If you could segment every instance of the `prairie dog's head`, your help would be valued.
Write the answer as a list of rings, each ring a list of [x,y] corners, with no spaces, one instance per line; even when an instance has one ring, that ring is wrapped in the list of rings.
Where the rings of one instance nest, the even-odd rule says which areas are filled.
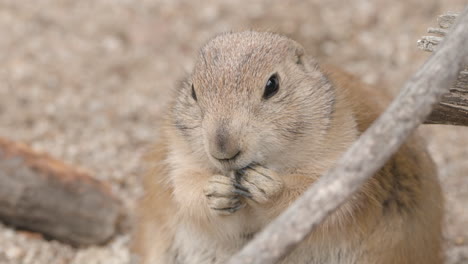
[[[207,159],[217,168],[225,171],[241,169],[253,163],[273,168],[292,167],[296,164],[295,156],[306,147],[311,159],[322,151],[321,141],[329,128],[334,105],[334,91],[332,87],[313,61],[305,56],[303,49],[298,43],[286,37],[270,33],[247,32],[229,33],[217,36],[206,44],[201,50],[193,72],[184,86],[180,88],[172,113],[175,126],[190,146],[194,154]]]

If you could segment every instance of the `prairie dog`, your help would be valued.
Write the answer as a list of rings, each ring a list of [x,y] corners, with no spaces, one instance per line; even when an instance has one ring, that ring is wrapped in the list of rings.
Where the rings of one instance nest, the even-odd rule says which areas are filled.
[[[177,90],[167,116],[161,138],[149,160],[152,167],[145,179],[146,194],[139,203],[137,228],[134,240],[134,250],[139,253],[144,264],[177,264],[224,263],[259,231],[298,197],[335,162],[380,113],[388,99],[376,88],[364,85],[349,75],[333,67],[322,67],[306,54],[300,45],[287,37],[271,33],[247,31],[219,35],[211,40],[201,49],[194,69],[187,81]],[[367,182],[359,192],[333,214],[297,248],[279,262],[285,264],[418,264],[441,264],[441,236],[442,198],[434,164],[417,135],[413,135],[374,177]]]

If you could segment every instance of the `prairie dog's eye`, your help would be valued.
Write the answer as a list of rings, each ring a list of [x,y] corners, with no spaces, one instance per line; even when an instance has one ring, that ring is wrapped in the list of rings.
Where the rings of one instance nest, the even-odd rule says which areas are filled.
[[[197,101],[197,97],[194,89],[194,85],[192,83],[191,88],[191,95],[194,100]]]
[[[264,99],[268,99],[275,95],[278,92],[279,88],[279,82],[277,74],[273,74],[268,80],[265,86],[265,88],[263,96]]]

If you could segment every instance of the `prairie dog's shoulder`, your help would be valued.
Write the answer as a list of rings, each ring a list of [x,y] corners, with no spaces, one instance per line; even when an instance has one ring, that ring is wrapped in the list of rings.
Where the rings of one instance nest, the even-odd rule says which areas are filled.
[[[170,231],[172,222],[171,218],[175,213],[175,205],[172,197],[172,189],[166,176],[169,173],[170,169],[166,161],[168,152],[170,147],[167,140],[168,126],[164,124],[169,120],[162,120],[161,130],[158,139],[144,157],[145,172],[142,179],[142,183],[144,188],[144,194],[138,201],[136,209],[136,222],[139,225],[133,230],[131,247],[131,251],[144,259],[143,263],[166,263],[167,261],[162,259],[165,251],[169,248],[170,242],[173,238]]]
[[[385,87],[376,85],[368,85],[355,76],[334,65],[324,64],[321,68],[338,91],[342,93],[344,98],[349,106],[353,111],[358,124],[358,128],[361,133],[366,130],[369,126],[385,109],[391,101],[391,97]]]

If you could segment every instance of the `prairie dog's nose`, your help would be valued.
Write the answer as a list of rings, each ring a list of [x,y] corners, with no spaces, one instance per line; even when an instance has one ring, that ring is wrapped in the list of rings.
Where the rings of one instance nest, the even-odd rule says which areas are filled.
[[[223,126],[220,126],[216,131],[210,140],[209,145],[209,150],[211,155],[215,158],[219,160],[228,160],[236,158],[240,153],[240,149],[238,140]]]

